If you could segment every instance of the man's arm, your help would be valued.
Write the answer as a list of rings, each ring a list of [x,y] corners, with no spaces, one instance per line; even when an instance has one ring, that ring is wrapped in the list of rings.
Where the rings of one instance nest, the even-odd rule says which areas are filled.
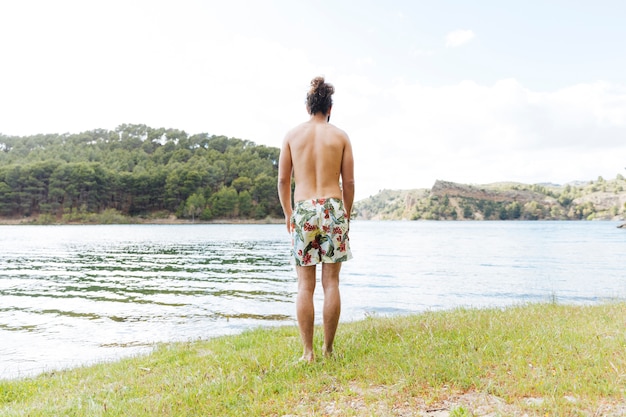
[[[288,140],[285,139],[279,156],[278,175],[278,181],[277,183],[279,199],[285,216],[285,220],[288,232],[291,232],[290,227],[290,219],[292,214],[291,195],[291,183],[292,169],[293,169],[290,149]]]
[[[354,166],[354,160],[350,141],[347,137],[342,159],[341,172],[342,196],[344,207],[349,220],[351,214],[354,198],[355,189]]]

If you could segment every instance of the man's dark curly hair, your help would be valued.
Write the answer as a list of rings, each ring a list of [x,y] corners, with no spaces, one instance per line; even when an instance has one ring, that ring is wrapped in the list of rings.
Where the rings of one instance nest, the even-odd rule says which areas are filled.
[[[335,91],[333,85],[325,82],[324,77],[318,76],[313,79],[310,84],[311,86],[307,94],[306,102],[310,114],[314,115],[321,112],[323,115],[327,115],[332,105],[332,95]]]

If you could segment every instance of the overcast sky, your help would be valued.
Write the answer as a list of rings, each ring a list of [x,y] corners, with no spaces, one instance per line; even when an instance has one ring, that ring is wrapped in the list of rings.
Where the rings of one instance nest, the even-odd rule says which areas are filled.
[[[414,1],[326,0],[133,1],[0,0],[0,133],[19,136],[40,133],[72,133],[130,123],[236,137],[279,148],[287,129],[309,118],[303,104],[310,79],[321,74],[336,87],[332,122],[346,131],[353,142],[356,161],[357,201],[384,189],[430,188],[436,179],[476,184],[504,181],[560,183],[626,174],[626,1]]]

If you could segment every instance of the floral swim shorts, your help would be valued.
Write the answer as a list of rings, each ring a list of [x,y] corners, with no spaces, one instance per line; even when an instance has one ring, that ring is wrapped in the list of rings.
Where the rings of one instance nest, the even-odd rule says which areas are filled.
[[[346,218],[342,200],[334,198],[307,200],[296,202],[291,220],[292,246],[296,266],[307,266],[322,263],[333,263],[346,261],[352,258],[352,254],[350,250],[348,234],[349,224]]]

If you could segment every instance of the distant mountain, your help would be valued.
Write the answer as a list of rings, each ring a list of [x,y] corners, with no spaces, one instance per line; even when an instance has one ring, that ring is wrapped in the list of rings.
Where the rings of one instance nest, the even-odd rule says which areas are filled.
[[[582,220],[605,219],[623,220],[626,215],[626,179],[619,174],[614,180],[605,180],[600,176],[596,181],[582,182],[574,182],[563,185],[547,183],[531,185],[511,182],[505,182],[482,185],[473,185],[437,180],[431,189],[397,190],[384,190],[373,196],[355,203],[355,210],[358,219],[375,220],[562,220]]]

